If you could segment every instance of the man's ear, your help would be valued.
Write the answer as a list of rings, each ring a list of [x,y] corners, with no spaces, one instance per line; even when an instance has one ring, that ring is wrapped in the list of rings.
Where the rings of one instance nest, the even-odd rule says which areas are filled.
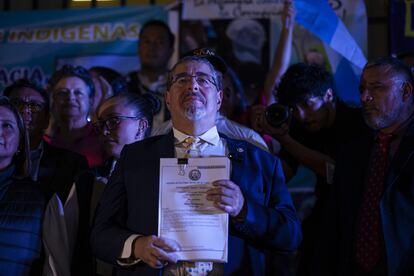
[[[218,93],[217,98],[217,110],[219,110],[221,106],[223,98],[223,90],[220,90],[216,93]]]
[[[401,88],[403,93],[402,95],[403,101],[407,101],[407,100],[411,99],[413,92],[413,88],[412,84],[406,81],[405,81],[402,86],[402,88]]]
[[[324,97],[323,97],[325,102],[333,102],[334,98],[334,96],[332,88],[328,88],[325,93]]]
[[[171,98],[170,100],[171,96],[169,90],[167,90],[164,96],[165,103],[169,111],[171,112],[170,104]]]
[[[89,113],[91,110],[95,111],[93,110],[94,104],[94,98],[95,97],[91,96],[89,98],[90,103],[89,106]]]

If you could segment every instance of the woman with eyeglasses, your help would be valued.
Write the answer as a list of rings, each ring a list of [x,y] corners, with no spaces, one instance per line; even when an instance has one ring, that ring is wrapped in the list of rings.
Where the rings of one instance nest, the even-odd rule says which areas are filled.
[[[41,259],[42,242],[41,235],[42,223],[46,201],[44,194],[37,183],[30,180],[29,142],[23,121],[19,114],[18,110],[11,104],[8,98],[0,96],[0,274],[9,275],[41,275],[42,264]]]
[[[55,72],[51,77],[49,81],[48,88],[51,94],[52,107],[51,110],[53,120],[44,138],[46,141],[55,146],[64,148],[78,153],[86,157],[90,167],[95,167],[101,165],[103,161],[103,153],[99,141],[98,135],[94,130],[92,123],[88,122],[88,115],[93,103],[93,99],[95,88],[91,76],[85,68],[78,66],[64,65],[61,69]]]
[[[104,166],[98,167],[96,171],[97,177],[93,190],[92,201],[92,210],[94,211],[98,203],[104,188],[115,166],[116,162],[119,158],[124,145],[133,143],[144,139],[150,135],[152,125],[153,115],[160,109],[160,103],[157,98],[149,94],[142,96],[129,93],[124,93],[110,98],[104,101],[98,109],[98,120],[96,124],[106,156],[110,157],[104,162]],[[111,275],[112,269],[111,265],[103,263],[98,260],[97,265],[97,275]]]

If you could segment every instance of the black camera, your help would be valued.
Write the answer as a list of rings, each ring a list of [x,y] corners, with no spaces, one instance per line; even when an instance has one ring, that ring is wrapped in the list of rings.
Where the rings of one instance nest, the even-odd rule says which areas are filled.
[[[281,104],[277,103],[275,103],[268,106],[265,110],[265,116],[266,120],[271,126],[276,128],[280,127],[283,123],[287,122],[290,116],[290,108]]]

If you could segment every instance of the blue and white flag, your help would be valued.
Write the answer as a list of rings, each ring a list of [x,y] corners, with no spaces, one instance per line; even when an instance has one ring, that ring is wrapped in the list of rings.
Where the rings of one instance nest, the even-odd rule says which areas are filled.
[[[297,10],[296,21],[315,35],[325,43],[325,48],[334,76],[338,96],[344,101],[353,104],[359,104],[359,97],[358,88],[360,75],[363,67],[367,61],[365,57],[363,49],[360,48],[358,42],[362,45],[366,45],[365,41],[366,37],[366,23],[359,21],[355,24],[355,18],[366,18],[365,7],[362,0],[339,1],[340,6],[335,7],[338,9],[343,8],[352,9],[352,17],[346,19],[353,32],[352,36],[344,23],[335,12],[332,6],[325,0],[295,0],[295,6]],[[355,36],[359,41],[355,41]]]

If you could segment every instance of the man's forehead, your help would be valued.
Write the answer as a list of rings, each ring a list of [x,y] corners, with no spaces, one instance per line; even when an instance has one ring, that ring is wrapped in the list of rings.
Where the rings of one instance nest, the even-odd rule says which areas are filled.
[[[400,78],[397,73],[393,71],[391,66],[387,65],[381,65],[383,66],[378,66],[367,68],[364,70],[361,78],[361,81],[374,82],[386,82],[400,79]]]
[[[117,97],[113,97],[108,99],[101,104],[98,110],[98,116],[100,116],[106,114],[116,113],[121,114],[123,110],[124,111],[128,114],[130,110],[134,109],[129,106],[128,105],[126,99]]]
[[[11,93],[10,94],[10,98],[27,98],[39,100],[43,102],[44,100],[40,93],[34,89],[29,87],[20,87],[13,89]]]
[[[310,102],[315,102],[324,100],[323,99],[323,97],[319,95],[307,94],[309,95],[304,95],[301,99],[297,101],[294,105],[299,106],[306,105]]]
[[[164,38],[168,38],[168,32],[163,28],[164,27],[152,25],[154,26],[149,26],[144,29],[141,34],[141,37],[150,38],[151,38],[154,36],[162,37]]]
[[[189,62],[184,62],[177,65],[174,70],[174,74],[187,73],[194,73],[198,72],[207,74],[211,75],[213,73],[209,65],[200,61],[187,61]]]

